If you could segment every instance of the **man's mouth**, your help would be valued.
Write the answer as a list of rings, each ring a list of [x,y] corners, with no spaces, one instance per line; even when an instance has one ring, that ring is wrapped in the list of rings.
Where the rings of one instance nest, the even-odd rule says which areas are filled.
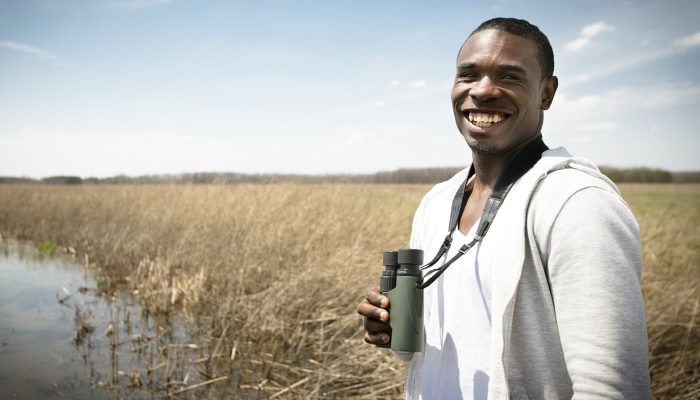
[[[502,112],[482,111],[477,112],[475,111],[467,111],[467,117],[470,122],[474,125],[481,128],[486,128],[500,123],[507,119],[511,115]]]

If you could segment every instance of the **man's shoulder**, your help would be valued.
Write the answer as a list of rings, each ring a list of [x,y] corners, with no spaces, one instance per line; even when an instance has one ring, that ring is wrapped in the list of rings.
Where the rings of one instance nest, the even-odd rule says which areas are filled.
[[[595,164],[584,158],[571,156],[564,148],[557,148],[546,151],[536,168],[542,177],[538,185],[535,197],[544,200],[553,200],[559,198],[567,198],[575,192],[591,187],[595,187],[619,196],[619,190],[615,184],[597,168]]]
[[[591,162],[585,159],[569,156],[556,160],[548,159],[543,155],[544,162],[550,164],[539,180],[533,193],[528,208],[528,224],[534,228],[536,232],[544,232],[548,231],[559,214],[574,196],[584,196],[589,201],[596,204],[595,213],[591,214],[587,211],[591,219],[598,219],[607,213],[620,211],[620,206],[624,209],[629,209],[615,184],[607,177]]]

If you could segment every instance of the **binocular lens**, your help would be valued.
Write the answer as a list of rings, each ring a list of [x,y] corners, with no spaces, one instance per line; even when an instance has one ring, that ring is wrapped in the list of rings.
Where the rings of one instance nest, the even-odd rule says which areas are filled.
[[[399,264],[403,265],[404,264],[421,265],[423,262],[423,250],[415,249],[400,249],[398,252],[397,260]]]
[[[387,251],[383,253],[383,265],[386,266],[398,266],[398,252],[396,251]]]

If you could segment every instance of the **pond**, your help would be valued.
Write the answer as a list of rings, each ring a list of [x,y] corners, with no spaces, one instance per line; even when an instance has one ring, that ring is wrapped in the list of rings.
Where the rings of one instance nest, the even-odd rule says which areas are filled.
[[[69,257],[41,257],[34,248],[4,243],[0,252],[0,399],[36,399],[59,398],[97,399],[128,398],[134,399],[177,398],[211,396],[215,386],[208,383],[225,383],[228,378],[212,379],[207,348],[196,343],[185,322],[175,318],[155,317],[141,308],[135,296],[124,290],[105,290],[100,287],[93,271]]]

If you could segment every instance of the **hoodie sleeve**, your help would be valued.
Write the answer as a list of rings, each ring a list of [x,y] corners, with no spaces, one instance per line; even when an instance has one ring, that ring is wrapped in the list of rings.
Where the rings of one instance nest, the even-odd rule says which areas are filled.
[[[642,262],[639,228],[627,204],[615,192],[599,187],[587,187],[572,194],[561,208],[551,227],[545,252],[558,328],[567,368],[573,384],[574,399],[650,399],[650,391],[646,321],[640,283]]]

